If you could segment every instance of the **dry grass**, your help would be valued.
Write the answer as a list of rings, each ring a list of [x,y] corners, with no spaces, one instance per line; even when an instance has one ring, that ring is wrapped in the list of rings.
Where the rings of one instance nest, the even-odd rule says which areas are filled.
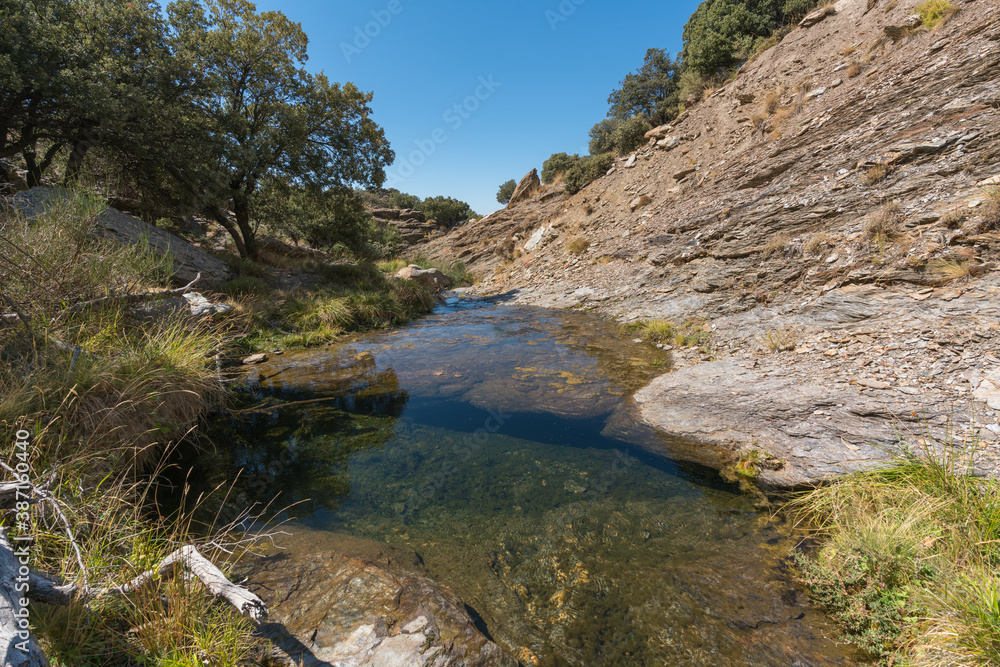
[[[968,279],[972,272],[972,263],[967,260],[956,258],[948,258],[933,261],[928,263],[928,269],[940,282],[945,283]]]
[[[867,169],[861,176],[861,180],[865,185],[872,186],[878,184],[884,180],[895,171],[895,167],[889,164],[880,162]]]
[[[818,232],[810,236],[802,248],[808,255],[820,255],[829,241],[828,235],[824,232]]]
[[[852,78],[857,77],[862,71],[862,65],[856,62],[852,62],[847,69],[846,72],[847,77]]]
[[[587,251],[590,245],[589,239],[582,237],[576,237],[567,242],[567,250],[574,255],[580,255]]]
[[[898,239],[902,234],[901,230],[905,217],[898,203],[892,202],[881,207],[867,216],[863,226],[863,238],[868,241],[880,246]]]
[[[786,234],[781,233],[774,236],[761,248],[761,255],[765,258],[769,258],[774,255],[783,253],[791,238]]]
[[[763,102],[764,111],[769,115],[774,114],[780,106],[782,97],[784,94],[785,90],[783,86],[779,86],[769,91],[765,96]]]
[[[1000,229],[1000,187],[992,186],[984,189],[984,193],[986,197],[981,214],[982,227],[988,231]]]

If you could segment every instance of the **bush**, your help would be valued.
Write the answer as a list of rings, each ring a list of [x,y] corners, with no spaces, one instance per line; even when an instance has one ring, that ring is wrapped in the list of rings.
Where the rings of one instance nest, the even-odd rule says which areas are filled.
[[[517,183],[512,179],[500,185],[497,195],[497,199],[498,203],[505,205],[509,202],[516,189]]]
[[[571,156],[565,153],[554,153],[544,162],[541,177],[542,182],[548,184],[552,183],[555,179],[557,175],[566,173],[583,159],[579,155],[575,154]]]
[[[449,197],[438,196],[425,199],[421,204],[421,209],[427,217],[435,219],[437,223],[446,227],[452,227],[473,217],[478,217],[468,203]]]
[[[613,119],[604,119],[593,126],[589,132],[590,141],[589,144],[589,151],[591,155],[595,155],[610,152],[614,150],[612,135],[620,122]]]
[[[611,136],[611,142],[618,155],[624,155],[640,147],[645,141],[644,137],[645,133],[652,129],[647,120],[643,117],[637,115],[622,122],[616,127]]]

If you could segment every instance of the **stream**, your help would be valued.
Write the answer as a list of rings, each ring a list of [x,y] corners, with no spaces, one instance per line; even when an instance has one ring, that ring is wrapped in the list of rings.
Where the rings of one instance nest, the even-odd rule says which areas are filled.
[[[669,353],[621,336],[615,324],[584,313],[527,308],[498,302],[451,297],[429,315],[399,329],[356,336],[331,347],[279,354],[250,370],[244,411],[238,419],[217,420],[208,436],[221,446],[201,457],[190,479],[194,492],[210,490],[242,471],[222,510],[277,499],[292,548],[320,548],[319,533],[366,538],[416,552],[424,574],[454,590],[477,615],[482,631],[525,665],[854,665],[852,655],[835,641],[836,629],[812,607],[789,571],[788,552],[796,541],[789,528],[712,470],[670,456],[680,445],[632,425],[623,407],[631,393],[671,367]]]

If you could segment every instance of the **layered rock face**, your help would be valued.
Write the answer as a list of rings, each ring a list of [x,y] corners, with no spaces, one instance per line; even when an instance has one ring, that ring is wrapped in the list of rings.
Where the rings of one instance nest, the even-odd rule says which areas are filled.
[[[403,244],[409,247],[418,245],[444,234],[444,230],[434,222],[427,221],[423,212],[411,209],[372,209],[371,214],[381,223],[393,226],[399,234]]]
[[[778,485],[796,484],[879,463],[898,442],[897,428],[914,431],[910,444],[947,436],[945,425],[951,418],[957,443],[979,443],[982,470],[995,472],[1000,416],[985,400],[999,366],[1000,242],[1000,9],[994,1],[957,2],[958,13],[933,30],[919,25],[906,2],[842,0],[835,7],[812,15],[779,43],[742,68],[738,76],[670,124],[650,131],[646,146],[618,160],[612,170],[573,196],[547,186],[513,209],[502,210],[426,244],[431,258],[462,261],[481,278],[480,291],[509,293],[516,301],[556,307],[583,306],[622,321],[657,319],[700,322],[712,335],[712,351],[674,350],[677,369],[638,394],[637,417],[669,433],[701,443],[717,459],[760,448],[782,461],[781,469],[763,473]]]

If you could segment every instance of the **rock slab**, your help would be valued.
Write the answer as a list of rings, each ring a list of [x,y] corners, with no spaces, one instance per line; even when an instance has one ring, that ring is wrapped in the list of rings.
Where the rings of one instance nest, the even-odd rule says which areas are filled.
[[[206,252],[174,235],[108,206],[98,217],[96,225],[99,233],[103,236],[124,245],[147,243],[150,252],[159,255],[169,254],[173,263],[173,273],[170,280],[182,286],[189,283],[200,273],[199,286],[216,286],[230,279],[234,274],[227,265]],[[49,188],[37,187],[16,194],[13,199],[15,207],[24,215],[30,218],[39,215],[69,195],[71,191]]]
[[[391,571],[367,561],[338,553],[295,555],[282,554],[262,559],[251,575],[252,587],[272,609],[270,622],[260,628],[290,664],[317,667],[326,665],[351,666],[395,665],[413,667],[515,667],[517,663],[477,630],[462,601],[449,590],[421,576]]]

